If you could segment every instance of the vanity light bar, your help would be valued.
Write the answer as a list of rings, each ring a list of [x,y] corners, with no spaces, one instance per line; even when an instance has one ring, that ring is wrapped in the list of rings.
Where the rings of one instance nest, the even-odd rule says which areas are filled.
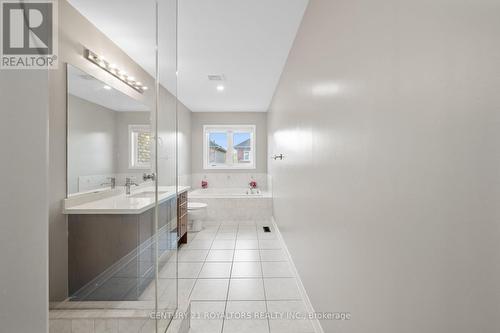
[[[102,57],[87,49],[85,51],[85,58],[120,80],[135,90],[141,93],[141,94],[149,88],[141,83],[142,82],[136,81],[134,77],[129,75],[124,71],[116,67],[116,65],[112,64],[107,61]]]

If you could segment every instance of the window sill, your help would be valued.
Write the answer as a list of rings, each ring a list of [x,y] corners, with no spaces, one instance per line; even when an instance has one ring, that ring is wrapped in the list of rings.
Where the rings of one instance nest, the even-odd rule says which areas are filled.
[[[134,170],[151,170],[151,166],[146,166],[142,167],[136,166],[129,166],[129,168],[127,169]]]
[[[204,166],[203,170],[254,170],[257,168],[254,166],[246,167],[237,167],[219,166]]]

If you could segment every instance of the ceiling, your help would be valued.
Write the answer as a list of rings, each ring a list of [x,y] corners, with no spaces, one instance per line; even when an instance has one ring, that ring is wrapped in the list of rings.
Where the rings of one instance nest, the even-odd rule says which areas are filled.
[[[135,111],[150,111],[147,107],[136,100],[121,92],[108,86],[102,82],[90,75],[73,66],[68,66],[68,93],[111,110],[122,112]]]
[[[176,57],[175,30],[176,0],[159,0],[159,23],[160,82],[167,89],[178,96],[179,100],[194,112],[221,111],[243,111],[264,112],[268,109],[307,4],[309,0],[179,0],[178,17],[178,73],[176,82]],[[151,75],[155,74],[155,17],[154,0],[70,0],[68,1]],[[208,75],[224,75],[224,82],[208,81]],[[225,86],[222,92],[216,88],[220,85]]]

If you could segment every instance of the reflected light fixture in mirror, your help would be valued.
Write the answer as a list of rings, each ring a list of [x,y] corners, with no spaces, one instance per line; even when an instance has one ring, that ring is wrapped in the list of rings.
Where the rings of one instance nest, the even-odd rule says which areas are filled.
[[[91,62],[98,66],[107,72],[142,94],[144,91],[148,90],[148,87],[143,85],[141,82],[135,80],[134,76],[129,76],[125,71],[118,68],[115,64],[111,64],[102,57],[91,51],[87,49],[85,51],[85,58]]]

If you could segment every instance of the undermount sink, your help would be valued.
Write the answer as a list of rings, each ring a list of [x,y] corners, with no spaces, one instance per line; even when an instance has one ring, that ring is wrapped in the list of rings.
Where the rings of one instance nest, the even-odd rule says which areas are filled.
[[[135,198],[154,198],[156,192],[154,191],[143,191],[145,192],[141,192],[134,194],[130,195],[130,197]],[[159,196],[168,192],[164,191],[159,191],[158,194]]]

